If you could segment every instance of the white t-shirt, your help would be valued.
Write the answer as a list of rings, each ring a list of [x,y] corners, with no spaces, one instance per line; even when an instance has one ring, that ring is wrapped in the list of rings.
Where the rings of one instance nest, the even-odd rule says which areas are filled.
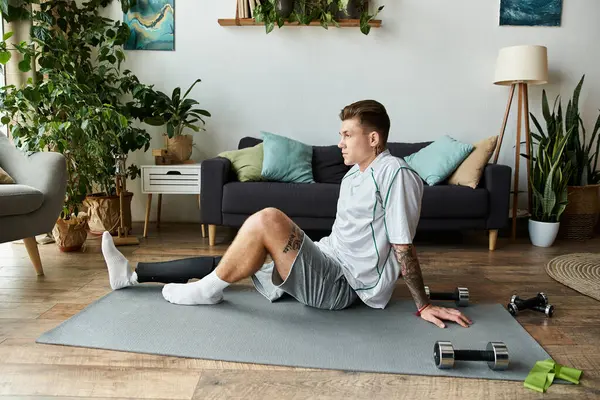
[[[348,282],[365,304],[374,308],[385,308],[391,297],[395,283],[400,275],[400,268],[393,251],[392,244],[411,244],[415,235],[420,216],[423,191],[423,181],[408,165],[403,159],[394,157],[387,150],[382,153],[361,173],[358,165],[354,165],[342,180],[337,207],[337,212],[331,235],[315,243],[322,251],[338,260],[344,268],[344,274]]]

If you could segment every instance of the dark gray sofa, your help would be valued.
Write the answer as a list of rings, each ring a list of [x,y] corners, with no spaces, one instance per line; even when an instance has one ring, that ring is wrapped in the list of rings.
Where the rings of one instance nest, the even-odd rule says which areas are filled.
[[[202,162],[201,177],[201,222],[209,225],[209,243],[214,245],[215,225],[240,227],[249,216],[265,207],[275,207],[287,214],[303,230],[330,230],[334,222],[341,179],[350,167],[344,165],[340,150],[335,146],[313,146],[313,173],[316,184],[300,184],[273,182],[239,182],[229,160],[220,156]],[[421,216],[417,231],[456,230],[487,230],[490,234],[490,251],[495,249],[498,232],[508,223],[511,174],[511,168],[505,165],[487,164],[479,185],[476,189],[453,185],[441,184],[434,186],[425,185]],[[405,157],[420,150],[432,142],[414,143],[388,143],[391,154],[397,157]],[[254,146],[262,141],[256,138],[246,137],[239,142],[239,149]]]

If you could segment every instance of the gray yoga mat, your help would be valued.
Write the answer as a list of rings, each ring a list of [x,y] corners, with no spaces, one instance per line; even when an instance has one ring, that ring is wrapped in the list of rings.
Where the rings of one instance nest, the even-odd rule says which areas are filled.
[[[450,323],[446,329],[441,329],[415,316],[415,305],[409,301],[392,301],[385,310],[372,309],[359,302],[350,308],[340,311],[327,311],[304,306],[288,296],[272,303],[252,289],[227,288],[222,304],[206,306],[181,306],[170,304],[161,297],[162,285],[142,285],[112,292],[40,337],[37,343],[56,344],[164,355],[252,363],[356,371],[479,378],[523,381],[536,361],[551,357],[500,304],[477,304],[462,309],[475,323],[468,329]],[[509,369],[503,372],[490,370],[485,362],[457,362],[453,370],[441,370],[435,367],[433,360],[433,347],[436,340],[450,340],[457,349],[485,349],[487,341],[502,341],[507,345],[511,358]]]

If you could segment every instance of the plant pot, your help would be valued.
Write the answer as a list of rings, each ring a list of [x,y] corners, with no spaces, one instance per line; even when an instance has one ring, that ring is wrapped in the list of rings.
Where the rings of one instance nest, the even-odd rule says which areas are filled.
[[[551,223],[549,222],[542,222],[529,219],[528,227],[530,240],[533,245],[540,247],[551,247],[553,244],[558,234],[560,226],[560,222]]]
[[[56,223],[52,231],[54,239],[61,252],[72,252],[80,250],[87,239],[88,225],[88,217],[86,213],[82,212],[76,217],[72,217],[70,220],[66,220],[59,218]]]
[[[167,145],[168,151],[173,157],[175,162],[182,162],[186,161],[190,159],[192,153],[193,141],[193,137],[190,135],[179,135],[172,138],[167,138]]]
[[[568,186],[568,204],[561,219],[561,227],[559,233],[559,237],[567,239],[584,240],[591,239],[594,235],[595,229],[598,219],[599,211],[600,207],[599,202],[599,185],[587,185],[585,186]]]
[[[89,223],[89,227],[90,233],[97,235],[101,235],[104,231],[108,231],[112,235],[118,235],[117,229],[120,225],[120,200],[118,196],[106,196],[103,194],[94,194],[86,196],[83,204],[88,207]],[[124,220],[124,224],[128,234],[131,232],[132,223],[131,218],[131,205],[133,193],[126,192],[124,198],[124,208],[123,212]]]
[[[288,18],[294,9],[294,0],[277,0],[275,3],[275,7],[277,14],[284,18]]]
[[[362,12],[367,9],[368,5],[368,0],[349,0],[348,4],[345,10],[339,10],[335,15],[335,20],[352,19],[360,19]]]

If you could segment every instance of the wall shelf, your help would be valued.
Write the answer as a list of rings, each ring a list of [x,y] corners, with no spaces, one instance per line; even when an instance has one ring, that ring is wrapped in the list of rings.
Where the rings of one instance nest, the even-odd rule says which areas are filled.
[[[222,26],[260,26],[265,24],[263,23],[257,23],[254,19],[250,18],[240,18],[239,20],[233,19],[218,19],[218,23]],[[338,21],[339,26],[347,28],[350,27],[360,27],[360,20],[356,19],[349,19],[347,20],[342,20]],[[382,20],[373,20],[369,23],[372,28],[380,28],[382,24]],[[290,23],[286,21],[285,24],[287,26],[305,26],[307,25],[302,25],[297,22]],[[319,21],[312,21],[309,26],[321,26]],[[336,28],[335,25],[330,25],[331,28]]]

